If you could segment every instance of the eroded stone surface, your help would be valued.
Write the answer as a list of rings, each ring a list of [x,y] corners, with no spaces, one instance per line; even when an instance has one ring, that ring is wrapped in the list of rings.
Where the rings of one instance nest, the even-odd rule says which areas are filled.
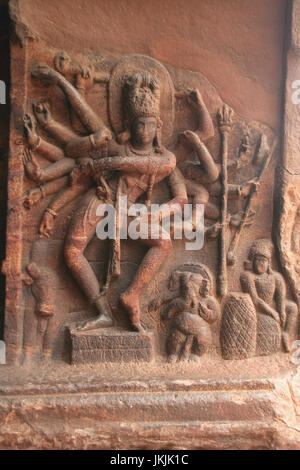
[[[127,332],[113,328],[108,328],[85,332],[79,332],[75,330],[70,330],[71,341],[72,345],[72,352],[71,360],[72,364],[76,364],[102,362],[117,362],[144,361],[149,362],[153,360],[154,356],[153,334],[149,333],[140,334],[142,333]]]
[[[39,0],[10,1],[13,24],[11,39],[11,124],[8,191],[7,253],[2,269],[6,276],[5,336],[8,365],[0,369],[1,448],[235,448],[299,448],[298,346],[300,298],[299,294],[298,107],[291,103],[292,82],[298,78],[299,1],[295,0],[287,13],[284,1],[242,2],[237,10],[234,2],[186,2],[166,0],[148,3],[142,11],[133,0],[111,7],[105,0],[85,2],[83,17],[81,1],[73,8],[68,0],[43,6]],[[169,208],[176,217],[189,201],[193,210],[189,228],[198,229],[197,204],[204,207],[204,246],[187,250],[187,232],[181,241],[175,236],[176,224],[172,223],[170,233],[151,238],[150,229],[143,229],[143,240],[122,240],[121,233],[135,218],[122,222],[119,196],[126,196],[129,209],[141,201],[149,209],[152,203],[165,205],[164,209],[155,212],[150,227],[163,222]],[[280,127],[283,33],[286,12],[292,20],[287,62],[284,127]],[[98,205],[110,204],[117,211],[115,239],[102,241],[95,236],[102,217]],[[44,20],[56,22],[55,36]],[[226,27],[215,29],[216,21],[226,22]],[[72,8],[72,19],[60,13]],[[140,225],[149,217],[146,213],[139,218]],[[119,18],[130,28],[119,27]]]

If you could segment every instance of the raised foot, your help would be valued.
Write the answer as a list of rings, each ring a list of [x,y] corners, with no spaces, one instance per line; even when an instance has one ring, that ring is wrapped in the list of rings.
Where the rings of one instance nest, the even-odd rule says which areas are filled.
[[[103,315],[100,315],[94,319],[89,320],[79,324],[75,327],[76,330],[81,331],[86,331],[95,329],[108,327],[112,327],[114,323],[112,318],[109,316],[105,315],[101,314]]]

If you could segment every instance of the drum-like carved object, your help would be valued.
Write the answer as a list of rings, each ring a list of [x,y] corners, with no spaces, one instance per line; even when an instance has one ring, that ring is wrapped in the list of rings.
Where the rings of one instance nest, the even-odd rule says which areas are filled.
[[[238,359],[243,359],[248,358],[254,355],[256,350],[257,322],[256,311],[250,296],[244,293],[231,293],[226,300],[223,311],[220,335],[221,348],[222,352],[222,357],[229,360]]]
[[[272,317],[262,314],[258,314],[257,337],[257,344],[256,353],[261,356],[266,355],[272,354],[278,351],[280,347],[281,343],[281,331],[279,325]]]

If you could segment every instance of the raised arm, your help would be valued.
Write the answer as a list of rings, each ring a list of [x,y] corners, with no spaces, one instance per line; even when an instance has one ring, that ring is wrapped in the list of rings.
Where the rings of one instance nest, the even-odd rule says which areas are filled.
[[[38,154],[52,162],[60,160],[64,158],[64,152],[58,147],[47,142],[37,134],[32,116],[29,114],[25,114],[24,119],[24,129],[27,142],[30,150],[37,152]]]
[[[198,89],[193,90],[189,90],[187,98],[188,98],[188,102],[192,105],[195,110],[197,114],[198,120],[198,128],[195,132],[199,137],[201,141],[205,142],[214,136],[214,131],[213,122],[201,95]]]
[[[63,146],[66,146],[70,141],[76,137],[76,134],[64,126],[53,119],[50,112],[49,105],[45,102],[40,102],[33,105],[33,110],[36,118],[38,122],[46,131],[48,133],[57,141]]]
[[[76,73],[74,82],[74,86],[84,102],[86,102],[86,96],[89,89],[93,87],[94,83],[93,73],[91,69],[87,67],[81,67],[81,69]],[[82,123],[72,106],[71,105],[70,110],[71,123],[73,129],[80,134],[86,134],[86,130],[82,124]]]
[[[51,83],[51,84],[59,86],[67,98],[73,110],[77,115],[83,125],[89,133],[95,132],[103,126],[103,122],[94,112],[73,85],[69,82],[58,72],[46,65],[39,65],[33,69],[32,74],[34,77]]]
[[[190,145],[195,152],[199,160],[200,165],[194,162],[188,161],[183,164],[185,174],[188,179],[198,180],[199,182],[206,183],[214,183],[218,179],[220,171],[219,166],[215,162],[213,158],[207,148],[195,132],[189,131],[185,131],[183,135]]]

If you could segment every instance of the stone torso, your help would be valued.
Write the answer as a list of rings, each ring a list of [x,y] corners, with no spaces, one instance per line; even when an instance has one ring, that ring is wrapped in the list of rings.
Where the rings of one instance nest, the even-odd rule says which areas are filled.
[[[276,285],[274,276],[270,274],[264,274],[255,278],[255,285],[257,293],[258,296],[264,301],[268,304],[270,305],[273,303],[273,299],[275,294]]]

